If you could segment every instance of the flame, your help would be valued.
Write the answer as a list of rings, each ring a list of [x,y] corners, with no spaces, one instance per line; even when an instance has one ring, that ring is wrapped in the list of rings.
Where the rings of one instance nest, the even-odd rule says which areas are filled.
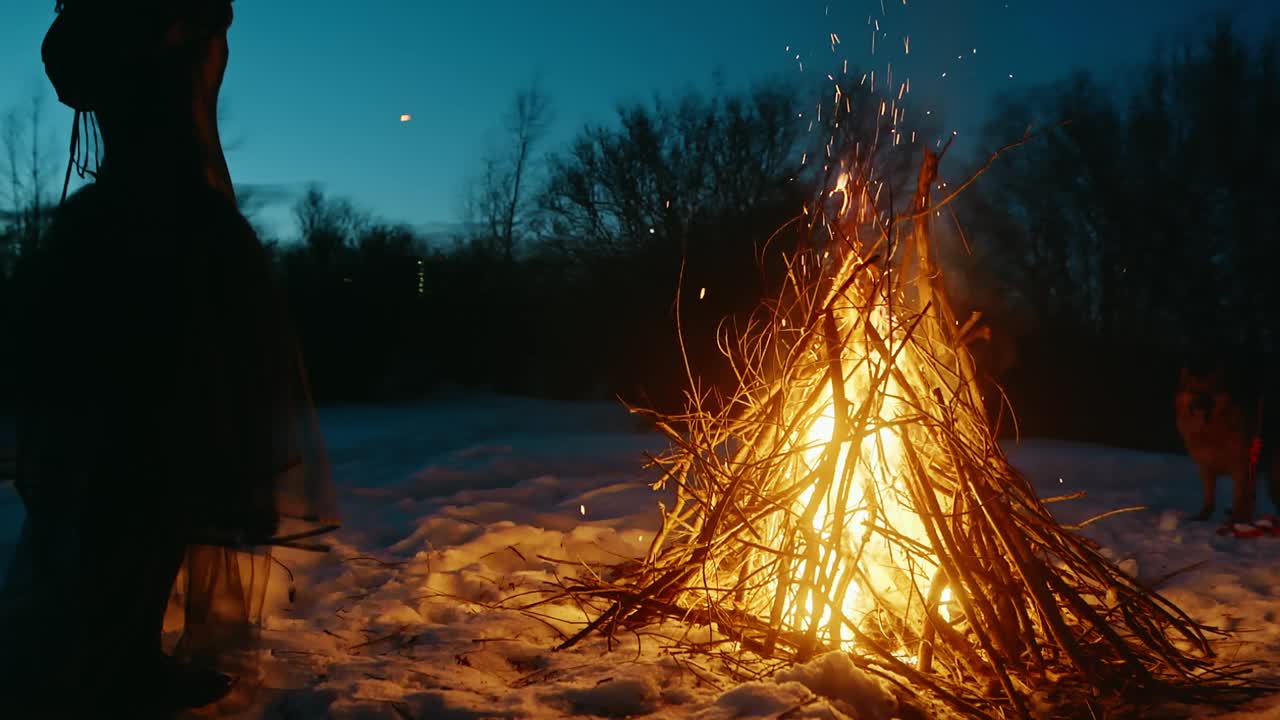
[[[865,428],[852,428],[851,436],[863,436],[857,449],[851,440],[836,442],[837,421],[834,398],[829,388],[820,395],[819,410],[802,436],[793,480],[810,483],[797,493],[789,515],[795,523],[810,517],[808,539],[820,547],[819,560],[798,551],[787,572],[790,578],[824,578],[832,593],[805,592],[803,583],[789,583],[784,619],[792,628],[810,628],[817,619],[819,640],[826,646],[852,652],[856,647],[853,628],[861,626],[876,599],[919,612],[921,596],[918,588],[927,588],[938,566],[922,558],[906,567],[883,532],[867,533],[868,523],[889,528],[927,547],[929,542],[925,527],[908,499],[904,477],[903,425],[893,424],[907,411],[898,379],[866,361],[850,371],[853,358],[873,357],[871,350],[854,332],[842,350],[847,374],[843,390],[851,414],[856,414],[869,397],[875,398]],[[892,338],[901,333],[883,306],[867,316],[881,337]],[[950,588],[943,589],[938,614],[949,622]],[[897,369],[908,373],[913,359],[908,347],[898,356]],[[833,476],[823,464],[831,452],[836,453]],[[899,658],[914,659],[914,652],[902,647]],[[841,590],[835,578],[852,578]],[[853,327],[852,316],[843,318],[842,327]],[[837,607],[841,622],[834,624]],[[816,496],[826,483],[825,495]]]

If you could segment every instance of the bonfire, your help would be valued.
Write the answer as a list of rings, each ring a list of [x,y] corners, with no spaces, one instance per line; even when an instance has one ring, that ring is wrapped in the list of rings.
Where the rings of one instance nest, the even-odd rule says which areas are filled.
[[[715,404],[693,389],[685,414],[653,418],[673,443],[670,451],[653,459],[663,473],[656,486],[674,488],[674,507],[662,507],[662,524],[645,559],[581,579],[572,591],[597,612],[586,628],[565,643],[672,620],[711,628],[719,639],[701,639],[694,650],[718,656],[730,671],[756,677],[827,652],[845,652],[858,667],[915,694],[929,696],[966,717],[1030,717],[1037,714],[1114,716],[1157,701],[1220,702],[1247,688],[1244,669],[1217,664],[1205,628],[1104,557],[1096,545],[1054,519],[1043,500],[1006,458],[993,431],[967,344],[980,335],[976,318],[960,324],[953,314],[930,235],[939,156],[926,149],[911,207],[895,217],[877,206],[869,171],[856,163],[833,172],[823,197],[806,212],[812,239],[791,256],[784,288],[725,350],[735,362],[739,388]]]

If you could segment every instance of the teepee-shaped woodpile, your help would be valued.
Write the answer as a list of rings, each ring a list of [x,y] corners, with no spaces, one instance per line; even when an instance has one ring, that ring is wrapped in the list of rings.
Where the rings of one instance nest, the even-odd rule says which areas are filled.
[[[673,442],[672,450],[656,460],[677,495],[645,560],[583,583],[576,591],[600,604],[598,618],[575,638],[672,619],[711,626],[725,641],[700,646],[745,669],[748,656],[760,663],[797,662],[826,651],[847,650],[857,665],[975,717],[1030,717],[1031,697],[1050,698],[1067,715],[1089,708],[1113,710],[1158,698],[1207,699],[1241,687],[1240,675],[1217,667],[1201,626],[1103,557],[1092,543],[1055,522],[1027,480],[1009,465],[988,423],[965,337],[975,334],[954,319],[930,240],[930,189],[936,182],[938,157],[927,151],[909,215],[884,221],[856,172],[844,172],[810,218],[817,238],[793,257],[785,292],[761,312],[734,349],[740,389],[714,412],[693,401],[686,415],[656,418]]]

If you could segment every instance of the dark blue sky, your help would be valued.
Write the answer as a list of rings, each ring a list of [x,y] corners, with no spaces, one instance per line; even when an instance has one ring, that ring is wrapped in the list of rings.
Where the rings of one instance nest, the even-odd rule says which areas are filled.
[[[973,135],[993,95],[1008,88],[1049,81],[1081,65],[1120,83],[1130,68],[1147,57],[1154,40],[1197,28],[1224,10],[1238,15],[1245,27],[1261,27],[1278,14],[1274,0],[889,0],[487,0],[468,3],[431,0],[237,0],[231,66],[224,94],[229,115],[225,134],[235,181],[300,187],[313,180],[386,218],[422,225],[457,220],[465,180],[476,173],[501,124],[501,114],[515,90],[538,77],[554,103],[556,122],[546,148],[553,149],[585,123],[607,120],[618,102],[708,86],[718,70],[732,87],[765,77],[800,77],[798,53],[808,76],[834,68],[847,58],[851,66],[878,68],[882,79],[892,62],[895,83],[911,77],[913,113],[936,110],[964,137]],[[39,43],[52,15],[53,0],[9,0],[0,28],[0,110],[23,104],[34,92],[47,92],[50,120],[46,130],[60,155],[70,119],[47,90],[39,60]],[[263,214],[272,229],[288,234],[287,206]],[[874,56],[868,17],[881,23]],[[402,112],[414,115],[409,124],[398,121]],[[831,32],[842,40],[833,54]]]

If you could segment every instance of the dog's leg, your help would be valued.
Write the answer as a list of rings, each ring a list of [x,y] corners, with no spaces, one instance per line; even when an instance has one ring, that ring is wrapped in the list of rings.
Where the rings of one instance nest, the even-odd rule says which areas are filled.
[[[1249,523],[1253,520],[1255,508],[1257,479],[1256,474],[1250,472],[1247,461],[1231,474],[1233,483],[1231,521],[1239,523]]]
[[[1271,460],[1268,472],[1268,493],[1274,510],[1280,515],[1280,451],[1275,448],[1271,448]]]
[[[1206,521],[1210,519],[1213,514],[1215,507],[1216,485],[1216,475],[1208,469],[1202,466],[1200,469],[1200,474],[1202,482],[1202,505],[1201,509],[1197,515],[1193,516],[1192,520],[1197,521]]]

